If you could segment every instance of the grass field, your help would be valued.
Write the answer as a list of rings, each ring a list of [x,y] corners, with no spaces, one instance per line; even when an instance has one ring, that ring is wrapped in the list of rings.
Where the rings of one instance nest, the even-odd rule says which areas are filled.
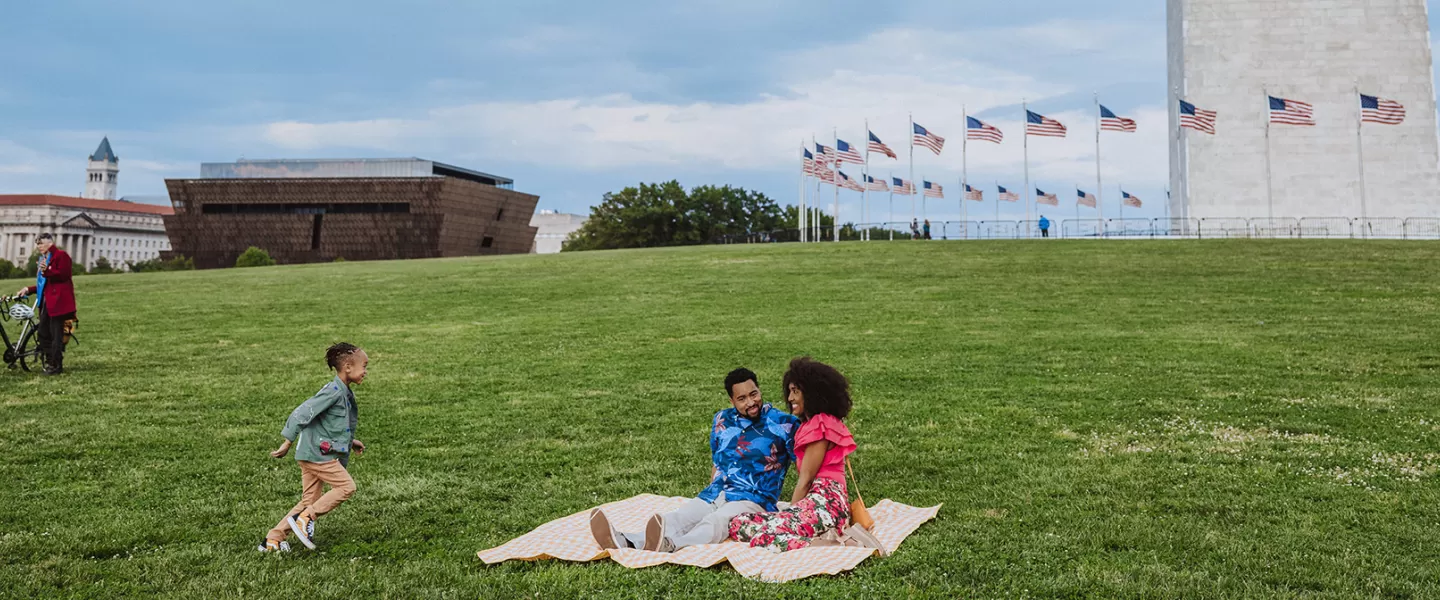
[[[710,597],[1439,597],[1440,347],[1440,243],[1240,240],[1102,243],[1079,241],[736,246],[426,261],[342,264],[78,278],[82,338],[61,379],[0,372],[0,595],[11,597]],[[708,478],[708,418],[725,404],[720,379],[734,365],[756,369],[768,400],[780,404],[779,376],[787,358],[808,353],[840,367],[853,380],[858,468],[867,497],[945,508],[890,559],[871,559],[849,574],[777,586],[744,580],[732,570],[548,562],[483,566],[474,554],[576,510],[643,492],[693,496]],[[299,494],[294,461],[268,458],[287,413],[328,380],[322,351],[336,340],[350,340],[371,351],[370,379],[357,389],[366,454],[351,463],[360,492],[319,524],[321,551],[262,557],[253,548]]]

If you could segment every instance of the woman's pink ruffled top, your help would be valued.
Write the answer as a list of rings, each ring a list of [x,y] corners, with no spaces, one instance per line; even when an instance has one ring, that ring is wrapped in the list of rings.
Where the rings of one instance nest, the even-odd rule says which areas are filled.
[[[818,414],[801,424],[795,435],[794,442],[796,468],[803,467],[805,447],[812,443],[823,441],[834,443],[824,456],[822,464],[815,479],[831,479],[845,485],[844,466],[845,457],[856,450],[856,445],[850,432],[841,420],[829,414]]]

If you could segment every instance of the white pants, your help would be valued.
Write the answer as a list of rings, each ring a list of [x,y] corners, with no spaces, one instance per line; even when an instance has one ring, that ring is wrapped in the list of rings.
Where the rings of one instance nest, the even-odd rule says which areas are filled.
[[[735,517],[743,514],[763,512],[763,508],[755,503],[747,501],[727,501],[722,492],[713,503],[694,498],[688,500],[676,509],[664,514],[665,535],[677,549],[690,546],[723,542],[728,537],[730,521]],[[645,533],[622,533],[634,548],[643,548],[645,544]]]

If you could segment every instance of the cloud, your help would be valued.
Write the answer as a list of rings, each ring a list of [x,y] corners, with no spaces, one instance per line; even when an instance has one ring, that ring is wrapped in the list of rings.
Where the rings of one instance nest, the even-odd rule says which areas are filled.
[[[1032,27],[983,32],[942,32],[903,28],[881,30],[855,42],[813,48],[779,57],[774,68],[794,82],[775,93],[736,103],[685,103],[642,102],[627,94],[522,102],[484,102],[432,108],[418,117],[326,122],[286,121],[264,125],[264,141],[283,149],[305,151],[337,147],[412,154],[421,150],[449,155],[462,145],[486,157],[595,170],[644,165],[702,164],[737,169],[787,168],[794,161],[795,145],[815,134],[829,139],[836,124],[842,125],[841,134],[860,141],[865,120],[894,146],[905,144],[910,111],[934,131],[960,134],[962,103],[975,112],[1016,103],[1017,99],[1054,97],[1074,91],[1068,86],[1040,82],[1026,73],[966,59],[967,51],[996,44],[1000,40],[1031,40],[1027,45],[1045,52],[1065,52],[1098,48],[1095,42],[1078,43],[1080,26],[1069,21]],[[563,35],[553,30],[541,38]]]

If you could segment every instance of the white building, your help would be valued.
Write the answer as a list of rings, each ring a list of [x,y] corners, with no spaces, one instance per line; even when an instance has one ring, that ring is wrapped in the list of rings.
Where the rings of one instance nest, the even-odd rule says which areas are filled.
[[[580,228],[588,217],[576,214],[562,213],[552,210],[540,210],[535,213],[530,222],[530,226],[537,228],[532,253],[546,254],[560,252],[563,244],[570,234]]]
[[[1440,157],[1426,0],[1168,0],[1172,215],[1195,218],[1400,217],[1440,217]],[[1269,125],[1267,154],[1268,95],[1313,104],[1316,126]],[[1407,114],[1401,125],[1359,124],[1360,93],[1403,103]],[[1179,129],[1177,97],[1218,114],[1216,135]]]
[[[75,262],[91,269],[102,256],[115,267],[124,268],[126,264],[159,257],[159,253],[170,248],[162,217],[173,213],[171,206],[114,200],[118,178],[118,160],[106,139],[89,159],[84,197],[48,195],[0,195],[0,258],[23,266],[33,250],[36,237],[43,232],[54,235],[56,244],[67,251]]]

